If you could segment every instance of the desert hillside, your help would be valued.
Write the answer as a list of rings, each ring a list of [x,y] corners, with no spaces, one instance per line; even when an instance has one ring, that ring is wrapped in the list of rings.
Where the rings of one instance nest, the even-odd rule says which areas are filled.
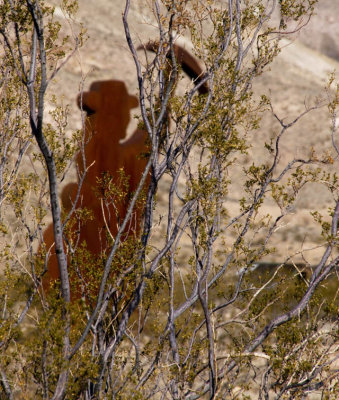
[[[319,4],[315,15],[303,31],[295,34],[292,40],[283,39],[281,43],[282,51],[273,64],[254,84],[254,90],[257,95],[265,94],[270,96],[276,113],[282,118],[291,120],[315,102],[316,98],[324,96],[324,88],[330,72],[339,69],[339,49],[336,38],[339,28],[338,22],[335,18],[336,1],[322,0]],[[71,105],[70,129],[81,128],[80,113],[75,103],[76,96],[82,86],[87,89],[94,80],[116,79],[124,80],[131,94],[136,94],[137,90],[134,64],[125,39],[121,15],[125,2],[118,0],[81,0],[75,23],[83,23],[87,31],[88,38],[85,44],[65,66],[51,87],[51,91]],[[308,185],[304,190],[303,195],[291,210],[289,222],[280,227],[273,244],[279,247],[278,251],[270,260],[278,261],[285,258],[287,254],[296,253],[320,245],[319,232],[312,224],[311,211],[316,210],[324,213],[334,203],[331,195],[325,187]],[[295,156],[315,148],[326,150],[331,141],[327,108],[322,107],[293,128],[284,141],[282,158],[287,160],[293,151]],[[134,38],[142,43],[154,37],[155,31],[152,15],[142,1],[132,2],[130,13],[130,22]],[[264,150],[258,144],[271,137],[278,127],[276,122],[268,112],[263,119],[261,128],[251,139],[252,150],[244,163],[250,163],[264,157]],[[236,186],[227,200],[227,208],[229,212],[236,209],[241,195]],[[321,250],[320,248],[302,253],[311,264],[317,262]],[[274,204],[266,204],[266,210],[274,215],[276,211]],[[56,16],[62,21],[64,17],[61,10],[57,7]],[[133,131],[135,126],[131,125],[129,132]],[[332,167],[338,170],[338,162]],[[160,196],[160,214],[162,204]],[[68,28],[65,24],[65,35]],[[243,166],[239,164],[239,172]],[[275,15],[275,21],[280,16]],[[295,26],[291,24],[292,31]]]

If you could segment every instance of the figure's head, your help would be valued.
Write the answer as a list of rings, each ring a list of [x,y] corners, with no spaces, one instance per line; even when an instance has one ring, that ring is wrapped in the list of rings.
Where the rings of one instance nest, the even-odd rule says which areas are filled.
[[[79,94],[77,101],[80,108],[87,112],[88,116],[95,119],[96,131],[102,131],[114,133],[114,139],[120,139],[125,137],[126,129],[130,119],[130,110],[138,106],[138,101],[136,97],[129,94],[127,90],[124,82],[116,80],[112,80],[108,81],[95,81],[90,87],[90,91]]]

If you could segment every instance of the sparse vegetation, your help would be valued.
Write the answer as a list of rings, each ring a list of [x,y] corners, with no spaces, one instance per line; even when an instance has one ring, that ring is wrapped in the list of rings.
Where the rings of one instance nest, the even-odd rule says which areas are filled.
[[[1,268],[0,365],[1,399],[200,399],[305,399],[312,395],[325,399],[338,399],[338,342],[339,188],[336,170],[339,158],[337,120],[339,93],[334,74],[330,76],[322,94],[299,115],[289,116],[288,120],[277,114],[270,97],[253,95],[252,84],[279,54],[279,39],[287,28],[289,20],[306,21],[313,11],[314,0],[283,1],[202,1],[166,0],[149,2],[158,27],[157,50],[144,64],[137,49],[141,44],[130,35],[128,0],[123,16],[127,43],[135,62],[141,113],[139,127],[147,131],[150,147],[144,177],[139,190],[131,196],[130,212],[120,226],[118,236],[107,240],[109,247],[98,257],[92,255],[71,226],[91,218],[91,210],[74,207],[69,215],[60,206],[58,187],[68,173],[75,154],[81,150],[82,132],[67,133],[68,109],[51,97],[54,108],[48,113],[45,107],[48,85],[83,40],[83,30],[78,26],[69,37],[61,32],[61,25],[53,19],[54,9],[45,0],[3,0],[0,5],[1,60],[0,65],[0,261]],[[296,201],[309,184],[326,187],[333,199],[326,216],[314,209],[314,224],[319,226],[319,245],[324,250],[317,264],[295,263],[291,253],[277,265],[262,263],[266,256],[275,252],[271,239],[289,216]],[[330,146],[325,149],[309,148],[302,151],[290,148],[288,162],[280,157],[285,138],[293,127],[321,107],[328,107]],[[191,39],[196,57],[205,62],[206,72],[199,83],[193,81],[182,96],[176,92],[183,75],[173,51],[174,42],[182,35]],[[52,217],[60,278],[46,294],[41,286],[48,264],[49,250],[43,244],[43,232]],[[113,183],[107,175],[98,178],[98,187],[92,189],[110,201],[127,195],[128,178],[121,172],[121,183]],[[141,237],[121,235],[135,207],[144,208]],[[268,142],[258,134],[263,112],[271,112],[280,128]],[[77,1],[63,0],[60,5],[69,18],[77,11]],[[256,135],[256,144],[267,150],[265,159],[258,161],[251,148],[252,138]],[[278,2],[281,6],[281,26],[270,26],[270,18]],[[241,187],[241,194],[232,210],[226,200],[235,186]],[[82,298],[71,301],[71,285],[81,290]],[[159,214],[159,187],[167,212]],[[198,95],[198,89],[203,83],[209,86],[208,94]],[[275,205],[275,215],[267,212],[267,203]]]

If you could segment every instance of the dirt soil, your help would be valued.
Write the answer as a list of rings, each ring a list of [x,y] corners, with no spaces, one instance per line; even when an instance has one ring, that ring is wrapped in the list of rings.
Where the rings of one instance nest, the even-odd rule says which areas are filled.
[[[254,89],[256,95],[266,94],[270,96],[276,113],[286,121],[290,121],[318,98],[325,95],[324,88],[330,72],[339,69],[338,57],[335,48],[330,44],[338,28],[338,24],[333,18],[337,1],[322,1],[316,16],[303,33],[298,34],[293,41],[283,40],[281,53],[269,69],[255,82]],[[80,113],[74,101],[82,85],[87,89],[94,80],[120,79],[125,81],[130,93],[137,94],[135,66],[126,42],[122,21],[123,1],[117,0],[81,0],[77,21],[83,23],[87,30],[88,40],[82,49],[76,53],[60,73],[50,89],[50,93],[56,94],[65,104],[69,103],[72,110],[69,129],[81,129]],[[278,246],[277,252],[267,260],[272,261],[281,261],[289,254],[303,251],[303,255],[310,264],[318,263],[322,248],[309,251],[305,250],[321,245],[319,231],[312,222],[310,211],[317,210],[325,214],[328,208],[334,204],[332,196],[324,186],[311,184],[304,189],[299,201],[291,209],[291,213],[287,220],[279,229],[272,244]],[[288,161],[291,157],[309,153],[312,148],[326,150],[331,146],[330,125],[327,108],[324,107],[309,115],[289,132],[282,144],[281,162]],[[141,0],[131,4],[130,21],[133,36],[143,44],[156,34],[152,16]],[[280,129],[275,119],[268,113],[264,116],[261,128],[251,137],[252,150],[247,158],[242,161],[247,164],[266,158],[262,144]],[[230,214],[237,209],[241,191],[235,186],[227,201],[226,207]],[[268,202],[264,211],[276,215],[278,210],[275,205]],[[60,21],[65,20],[62,11],[58,7],[55,14]],[[166,195],[161,197],[159,206],[164,208]],[[129,127],[129,133],[133,132],[135,124]],[[239,161],[239,177],[243,166]],[[65,25],[65,34],[69,34],[69,28]],[[332,168],[338,170],[338,161]],[[300,255],[294,258],[300,260]],[[331,54],[334,58],[326,56]],[[326,37],[330,38],[328,43]]]

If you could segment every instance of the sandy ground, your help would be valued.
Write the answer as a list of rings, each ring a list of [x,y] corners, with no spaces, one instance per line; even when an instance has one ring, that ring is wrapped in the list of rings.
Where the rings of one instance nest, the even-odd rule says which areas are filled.
[[[94,2],[87,0],[82,0],[77,18],[86,27],[89,38],[84,46],[60,73],[53,89],[64,96],[64,101],[71,104],[72,110],[71,128],[80,128],[80,114],[76,107],[74,99],[79,90],[79,83],[83,77],[86,89],[95,79],[121,79],[125,81],[131,93],[136,93],[135,67],[125,40],[121,16],[124,2],[116,1],[98,0]],[[305,110],[305,105],[312,105],[318,96],[324,95],[324,88],[330,72],[339,67],[339,63],[319,52],[321,44],[314,45],[315,51],[302,43],[310,43],[310,35],[317,36],[313,23],[308,30],[306,36],[301,32],[293,42],[282,40],[282,51],[269,70],[258,79],[254,86],[255,93],[259,95],[264,93],[270,96],[275,110],[279,116],[291,120]],[[324,213],[334,202],[326,187],[312,184],[304,189],[302,195],[292,209],[290,215],[275,236],[272,245],[279,246],[278,251],[268,259],[275,262],[283,259],[289,254],[320,245],[319,231],[313,224],[310,212],[315,209]],[[329,123],[327,109],[323,107],[305,118],[290,131],[282,143],[283,152],[281,162],[287,161],[292,155],[299,156],[310,151],[311,147],[324,150],[330,146]],[[130,17],[133,35],[142,42],[153,36],[155,31],[150,15],[145,12],[142,2],[132,2]],[[262,147],[264,140],[268,140],[279,128],[272,116],[268,114],[264,116],[261,129],[251,139],[253,148],[245,163],[250,163],[254,160],[260,160],[264,155]],[[242,193],[236,186],[227,200],[226,207],[231,215],[237,208],[237,202]],[[331,15],[333,11],[331,2],[327,2],[327,13],[323,10],[315,17],[323,30],[326,26],[326,15]],[[312,264],[317,262],[322,249],[303,253],[307,260]],[[276,215],[278,210],[272,203],[268,202],[264,211]],[[160,199],[160,207],[165,205],[165,199],[163,195]],[[243,165],[239,165],[239,178]],[[133,132],[134,126],[130,126],[129,132]],[[61,11],[57,10],[58,16],[62,17]],[[329,28],[333,28],[332,24],[327,24]],[[336,164],[333,169],[338,168]]]
[[[81,23],[86,27],[88,39],[85,44],[63,68],[50,87],[49,94],[54,94],[65,104],[70,104],[71,113],[68,130],[81,129],[81,116],[74,100],[82,87],[86,90],[94,80],[120,79],[125,81],[130,93],[137,94],[135,67],[126,42],[122,21],[123,1],[117,0],[81,0],[79,11],[76,17],[75,26]],[[305,109],[305,105],[311,105],[318,96],[324,95],[324,89],[329,73],[335,69],[339,72],[339,62],[320,53],[323,47],[314,40],[313,50],[302,43],[309,44],[311,35],[317,36],[315,28],[312,24],[305,35],[301,33],[293,42],[283,39],[281,53],[268,70],[255,82],[254,90],[257,95],[266,94],[270,96],[275,110],[279,116],[291,120]],[[291,210],[291,214],[276,234],[272,245],[279,246],[278,251],[268,261],[278,261],[285,259],[287,255],[320,245],[319,231],[312,222],[309,211],[316,210],[326,214],[328,207],[333,206],[333,199],[326,188],[318,185],[310,185],[303,190],[303,194]],[[330,146],[330,134],[327,108],[323,107],[310,115],[291,130],[283,141],[281,161],[286,162],[290,157],[305,154],[313,147],[324,150]],[[130,20],[133,37],[143,43],[154,37],[156,31],[151,15],[147,12],[143,1],[132,2],[130,13]],[[265,157],[262,144],[272,136],[279,128],[276,121],[268,113],[264,116],[261,128],[250,138],[252,149],[249,156],[242,161],[246,165]],[[328,27],[330,36],[334,25],[328,19],[333,13],[333,3],[326,0],[320,14],[316,17],[321,23],[322,32]],[[235,186],[226,201],[226,207],[231,216],[237,209],[239,199],[242,195],[240,188]],[[65,19],[61,9],[57,7],[55,16],[63,23],[63,35],[72,34],[70,26],[64,23]],[[322,250],[318,249],[304,254],[311,265],[317,262]],[[276,215],[277,207],[268,201],[264,211]],[[160,214],[165,212],[165,195],[159,197]],[[128,129],[130,134],[135,128],[135,120]],[[243,164],[239,163],[239,177],[241,176]],[[69,175],[68,180],[74,180],[74,172]],[[331,170],[338,169],[337,163]],[[55,0],[50,3],[59,4]],[[238,181],[236,174],[233,178]]]

